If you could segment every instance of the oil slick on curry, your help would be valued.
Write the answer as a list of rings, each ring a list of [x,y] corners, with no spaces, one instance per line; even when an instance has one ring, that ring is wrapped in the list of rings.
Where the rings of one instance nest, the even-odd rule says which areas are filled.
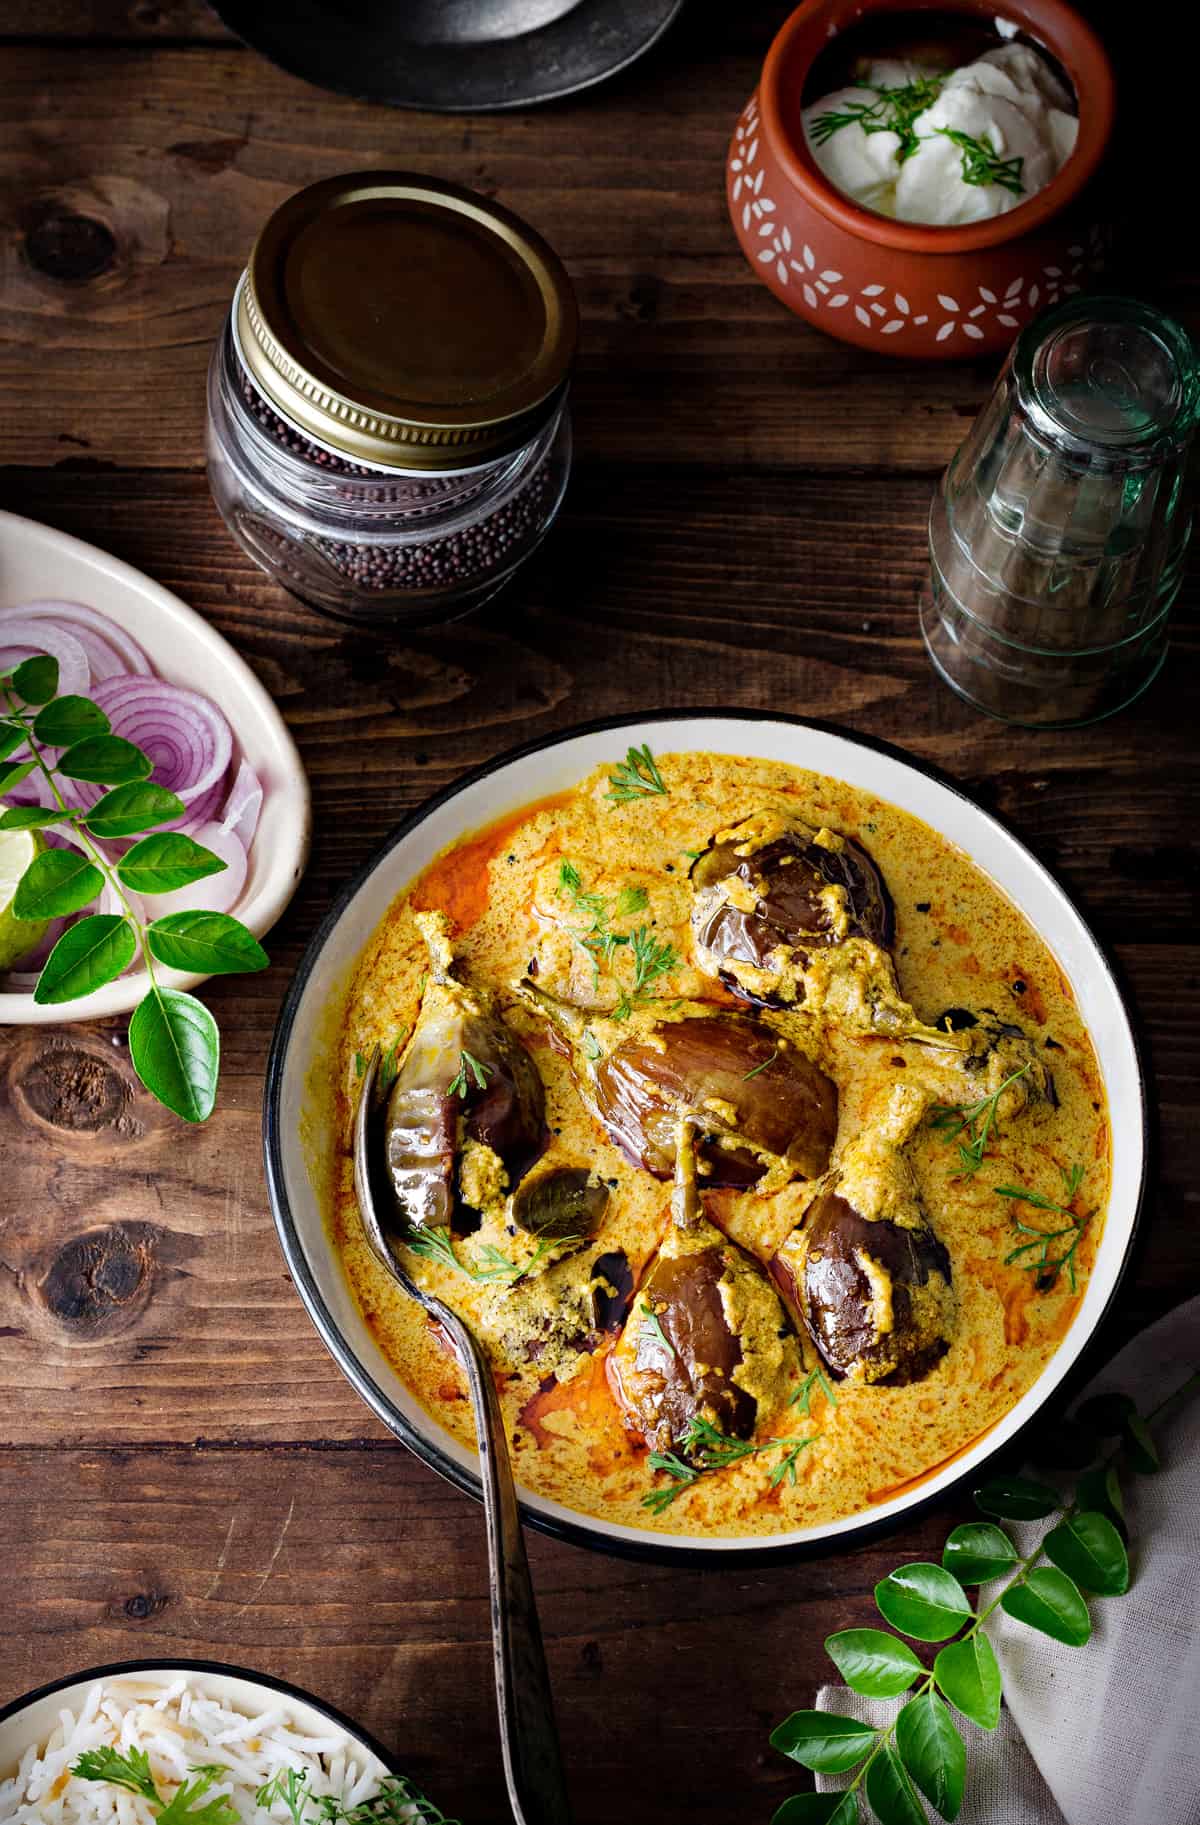
[[[377,1161],[396,1244],[410,1270],[466,1315],[491,1352],[524,1485],[617,1524],[704,1535],[781,1533],[856,1513],[928,1474],[999,1420],[1035,1379],[1070,1325],[1099,1237],[1110,1174],[1107,1117],[1096,1059],[1065,979],[1037,934],[974,863],[913,817],[840,782],[774,762],[632,749],[624,761],[446,851],[390,909],[358,967],[342,1039],[340,1121],[349,1133],[362,1058],[386,1048]],[[386,1354],[424,1405],[464,1443],[474,1438],[457,1366],[421,1313],[384,1277],[361,1236],[347,1163],[336,1163],[334,1230],[353,1289]]]

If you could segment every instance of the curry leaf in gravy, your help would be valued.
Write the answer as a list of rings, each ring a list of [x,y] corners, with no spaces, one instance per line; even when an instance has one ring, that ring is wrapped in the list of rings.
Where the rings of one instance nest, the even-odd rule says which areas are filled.
[[[639,746],[632,746],[628,749],[625,761],[617,765],[609,776],[609,792],[605,795],[611,802],[622,803],[648,796],[667,795],[668,790],[648,745]]]

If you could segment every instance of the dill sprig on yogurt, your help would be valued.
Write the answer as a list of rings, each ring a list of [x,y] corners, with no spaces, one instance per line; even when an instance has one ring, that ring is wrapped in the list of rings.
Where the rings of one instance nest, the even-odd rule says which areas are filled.
[[[902,163],[917,150],[921,138],[915,131],[915,121],[938,97],[945,79],[942,75],[917,78],[899,87],[885,87],[864,83],[856,85],[871,91],[877,98],[872,102],[852,102],[843,110],[829,110],[812,121],[811,132],[815,144],[824,144],[837,132],[850,125],[858,124],[866,135],[887,131],[896,133],[900,140],[898,159]]]

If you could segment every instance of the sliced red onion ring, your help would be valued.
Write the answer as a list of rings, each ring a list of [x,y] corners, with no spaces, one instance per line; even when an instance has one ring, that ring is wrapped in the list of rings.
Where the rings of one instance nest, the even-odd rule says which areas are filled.
[[[223,779],[232,757],[233,739],[229,724],[215,705],[202,696],[152,676],[128,676],[105,679],[92,690],[92,698],[109,716],[113,732],[143,749],[153,761],[152,779],[191,806]],[[72,799],[90,809],[107,789],[87,782],[72,782]]]
[[[91,657],[93,646],[105,669],[91,671],[94,682],[121,671],[145,675],[151,672],[151,664],[138,642],[113,620],[96,609],[81,603],[48,599],[26,603],[14,608],[0,609],[0,630],[7,617],[33,618],[55,622],[77,638]],[[104,657],[105,652],[115,656],[115,663]]]
[[[262,784],[248,762],[242,759],[220,816],[221,828],[238,838],[248,850],[253,840],[258,823],[263,797]]]
[[[247,874],[248,864],[246,852],[238,838],[213,821],[188,832],[196,842],[221,858],[227,865],[225,869],[170,893],[153,896],[146,906],[147,916],[154,918],[181,911],[202,909],[207,911],[228,912],[236,903],[241,894]]]
[[[227,773],[197,799],[187,806],[184,813],[177,819],[169,823],[154,828],[165,830],[180,830],[192,835],[195,828],[216,818],[226,794]]]
[[[89,688],[90,668],[86,651],[77,638],[51,621],[25,617],[10,610],[2,610],[0,614],[0,670],[20,661],[34,653],[46,653],[57,659],[59,667],[58,691],[60,695],[86,694]]]

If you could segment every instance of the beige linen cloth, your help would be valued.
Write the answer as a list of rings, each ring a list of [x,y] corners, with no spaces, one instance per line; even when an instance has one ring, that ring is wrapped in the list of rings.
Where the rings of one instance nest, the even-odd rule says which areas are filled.
[[[1003,1672],[1005,1705],[997,1732],[988,1733],[955,1715],[968,1748],[966,1795],[957,1825],[1200,1825],[1200,1390],[1152,1424],[1164,1467],[1154,1476],[1123,1476],[1133,1576],[1130,1592],[1118,1598],[1090,1598],[1093,1634],[1084,1648],[1065,1647],[997,1612],[987,1626]],[[1146,1415],[1200,1367],[1200,1299],[1196,1297],[1135,1338],[1093,1382],[1086,1393],[1125,1391]],[[817,1707],[881,1724],[891,1720],[902,1701],[871,1701],[835,1685],[819,1691]],[[1004,1524],[1027,1554],[1050,1523]],[[819,1791],[840,1790],[851,1777],[817,1777]]]

